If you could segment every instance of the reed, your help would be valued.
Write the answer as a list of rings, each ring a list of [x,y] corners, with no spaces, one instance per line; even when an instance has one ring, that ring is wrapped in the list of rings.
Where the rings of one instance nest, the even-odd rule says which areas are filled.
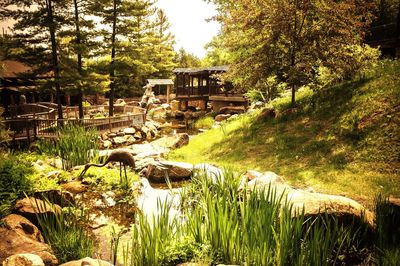
[[[88,232],[84,226],[88,224],[89,220],[88,213],[82,209],[78,211],[74,210],[74,208],[66,208],[59,212],[44,212],[46,206],[50,206],[51,209],[56,210],[54,205],[49,200],[44,199],[45,204],[40,203],[36,200],[32,204],[38,210],[36,216],[41,229],[42,234],[45,240],[52,248],[56,257],[59,261],[61,263],[92,256],[94,243]]]

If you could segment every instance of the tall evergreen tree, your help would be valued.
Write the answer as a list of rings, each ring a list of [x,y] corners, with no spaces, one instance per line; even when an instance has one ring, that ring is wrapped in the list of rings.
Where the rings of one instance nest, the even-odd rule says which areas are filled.
[[[153,47],[151,56],[150,60],[153,62],[154,66],[157,70],[153,75],[154,77],[163,78],[168,78],[171,76],[173,68],[177,66],[174,62],[175,54],[173,46],[174,42],[174,37],[169,30],[170,30],[170,24],[166,15],[162,9],[158,9],[156,13],[156,18],[154,23],[153,34],[153,41],[152,45]]]
[[[19,40],[18,45],[14,50],[15,56],[19,60],[33,67],[36,74],[41,74],[53,71],[54,79],[49,85],[54,86],[56,93],[58,109],[58,118],[63,119],[61,100],[61,83],[59,59],[57,37],[57,33],[62,26],[68,25],[68,20],[66,17],[69,11],[68,0],[47,0],[43,1],[35,0],[26,0],[22,1],[14,0],[5,0],[2,4],[2,17],[15,20],[12,30],[14,37]]]

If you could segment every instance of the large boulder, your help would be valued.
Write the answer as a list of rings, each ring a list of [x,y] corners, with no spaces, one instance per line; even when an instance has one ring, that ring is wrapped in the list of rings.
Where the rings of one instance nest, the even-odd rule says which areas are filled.
[[[67,191],[73,194],[78,194],[83,193],[87,191],[87,186],[85,185],[80,181],[72,181],[61,185],[62,188]]]
[[[216,116],[215,119],[216,122],[220,122],[225,120],[229,118],[230,116],[231,118],[231,114],[220,114]]]
[[[231,114],[229,115],[237,114],[241,114],[245,112],[246,110],[247,109],[243,106],[224,106],[226,107],[222,107],[219,111],[220,114]]]
[[[136,159],[144,158],[149,157],[159,157],[168,152],[168,149],[165,148],[160,146],[155,145],[148,143],[144,143],[146,144],[136,144],[131,146],[131,151],[135,158]]]
[[[26,253],[22,254],[16,254],[9,257],[5,260],[3,262],[3,266],[45,266],[44,262],[40,256],[33,254]]]
[[[34,197],[37,198],[42,199],[46,199],[53,203],[58,205],[62,207],[65,207],[70,206],[75,204],[75,201],[73,196],[71,192],[52,189],[54,190],[47,190],[37,191],[34,193]]]
[[[287,198],[289,204],[293,205],[294,214],[298,211],[302,211],[304,207],[304,215],[308,217],[313,217],[318,216],[322,213],[327,213],[337,218],[342,222],[350,222],[354,219],[358,221],[365,221],[370,225],[370,229],[374,227],[373,214],[359,203],[354,200],[341,196],[318,193],[311,192],[293,188],[285,183],[283,181],[279,176],[272,172],[260,173],[257,174],[255,170],[251,172],[252,180],[248,182],[247,186],[249,190],[268,190],[270,186],[274,191],[275,189],[278,198],[282,195]]]
[[[161,183],[165,182],[165,178],[168,177],[172,181],[177,181],[185,179],[190,177],[192,173],[193,169],[193,165],[188,163],[179,162],[161,161],[154,161],[148,165],[146,170],[141,173],[146,175],[150,182]]]
[[[186,145],[189,143],[189,135],[186,133],[179,133],[181,134],[177,134],[169,136],[165,136],[153,142],[152,143],[153,146],[157,146],[169,149],[176,149]]]
[[[22,216],[26,218],[31,222],[36,225],[38,225],[37,215],[43,215],[50,216],[55,215],[61,212],[61,207],[56,204],[49,203],[33,197],[28,197],[30,198],[25,198],[17,201],[15,205],[14,212],[15,213]]]
[[[2,219],[2,222],[6,224],[8,229],[15,231],[18,234],[24,237],[27,237],[33,240],[40,242],[44,242],[44,239],[37,227],[24,217],[16,214],[10,214]]]
[[[0,226],[0,234],[1,238],[0,245],[0,264],[7,265],[15,265],[22,266],[24,262],[29,262],[29,258],[33,258],[36,261],[40,261],[30,256],[23,256],[24,258],[18,256],[10,258],[8,257],[18,254],[25,254],[27,253],[39,256],[47,266],[58,265],[57,259],[54,255],[49,245],[43,243],[43,239],[37,227],[25,218],[14,214],[2,219],[2,226]],[[8,258],[7,263],[5,260]],[[11,264],[15,262],[17,264]]]
[[[61,266],[114,266],[110,263],[99,259],[94,259],[87,257],[82,259],[68,262],[60,265]]]

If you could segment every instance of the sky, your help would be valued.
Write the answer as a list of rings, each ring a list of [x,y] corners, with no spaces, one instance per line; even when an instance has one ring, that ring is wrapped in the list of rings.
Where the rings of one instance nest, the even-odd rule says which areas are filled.
[[[211,41],[212,37],[218,34],[221,25],[215,21],[207,22],[206,20],[216,15],[216,8],[214,4],[207,3],[203,0],[158,0],[156,6],[164,10],[171,24],[171,31],[176,40],[175,49],[179,50],[182,46],[187,52],[192,53],[201,58],[205,56],[206,52],[204,46]],[[9,26],[12,23],[9,21],[0,21],[0,28]]]
[[[157,6],[164,10],[171,24],[171,31],[175,36],[176,43],[174,48],[177,50],[182,47],[188,52],[192,53],[201,58],[207,53],[204,47],[207,43],[211,41],[212,37],[218,34],[220,27],[219,23],[215,21],[207,22],[206,20],[216,15],[216,8],[213,4],[209,4],[202,0],[158,0]]]

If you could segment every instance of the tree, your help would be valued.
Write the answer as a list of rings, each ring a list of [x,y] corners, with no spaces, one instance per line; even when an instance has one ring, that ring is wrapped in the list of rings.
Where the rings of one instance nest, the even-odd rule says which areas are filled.
[[[180,48],[176,55],[174,60],[177,66],[178,67],[183,68],[200,67],[202,63],[201,64],[201,60],[198,57],[193,54],[186,52],[184,48]]]
[[[349,73],[356,72],[357,68],[352,68],[354,57],[352,51],[362,43],[365,28],[371,21],[372,17],[370,13],[371,5],[369,1],[353,0],[275,0],[261,1],[243,0],[239,1],[227,0],[215,0],[219,11],[217,18],[222,24],[223,46],[232,54],[232,63],[228,75],[235,83],[243,88],[254,86],[258,81],[270,76],[277,76],[280,81],[286,82],[291,89],[292,95],[292,106],[295,106],[295,94],[298,87],[308,84],[317,77],[318,69],[322,67],[336,73],[341,77],[346,78]]]
[[[101,19],[101,23],[108,26],[102,32],[103,40],[106,45],[104,51],[109,51],[110,57],[108,69],[110,80],[109,104],[110,108],[109,115],[113,116],[113,103],[117,86],[119,94],[124,90],[130,90],[133,83],[137,89],[143,78],[144,74],[157,71],[148,60],[150,48],[148,41],[151,27],[150,19],[154,13],[154,9],[152,8],[153,2],[146,0],[137,0],[133,1],[123,0],[99,0],[93,7],[93,13]],[[103,59],[100,63],[104,63]]]
[[[202,60],[202,65],[207,66],[213,66],[230,65],[232,61],[231,56],[229,52],[223,45],[223,36],[219,35],[218,36],[214,36],[210,43],[209,42],[206,46],[207,52],[206,56]]]
[[[52,72],[55,79],[48,84],[54,86],[56,92],[58,111],[58,118],[63,119],[61,100],[61,82],[58,50],[58,45],[56,37],[58,30],[63,26],[69,25],[65,15],[69,12],[68,0],[62,0],[55,1],[51,0],[42,1],[36,0],[26,0],[22,1],[12,0],[3,1],[1,16],[4,18],[10,18],[16,21],[12,29],[15,38],[18,45],[14,47],[13,51],[16,58],[25,63],[33,67],[36,74]],[[51,65],[46,63],[51,61]],[[17,5],[17,9],[13,8]]]
[[[171,76],[173,68],[177,65],[173,62],[175,55],[173,46],[174,42],[174,36],[169,32],[170,24],[163,10],[157,8],[156,15],[156,19],[153,27],[152,38],[152,52],[150,60],[153,62],[154,66],[157,70],[152,76],[160,78],[168,78]]]

